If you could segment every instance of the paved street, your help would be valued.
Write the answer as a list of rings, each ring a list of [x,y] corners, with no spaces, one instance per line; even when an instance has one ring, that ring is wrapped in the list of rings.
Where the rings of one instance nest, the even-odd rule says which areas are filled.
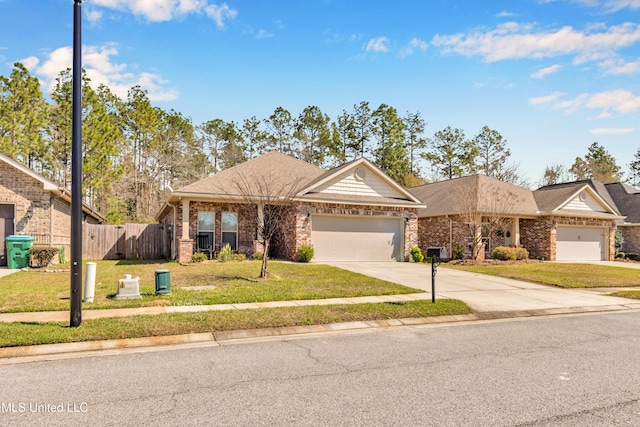
[[[640,424],[640,374],[636,366],[640,352],[640,311],[633,312],[464,323],[312,335],[302,338],[273,338],[221,346],[215,345],[119,351],[51,361],[2,361],[0,375],[2,379],[0,425],[25,426],[52,425],[165,425],[278,426],[282,425],[455,426],[553,426],[600,425],[634,426]]]
[[[535,310],[582,307],[602,308],[608,306],[625,306],[638,304],[632,300],[600,295],[591,290],[581,289],[562,289],[515,280],[451,269],[442,266],[437,269],[436,282],[436,296],[442,298],[452,298],[464,301],[476,312]],[[331,262],[330,264],[344,269],[431,292],[431,266],[426,264],[383,262]]]

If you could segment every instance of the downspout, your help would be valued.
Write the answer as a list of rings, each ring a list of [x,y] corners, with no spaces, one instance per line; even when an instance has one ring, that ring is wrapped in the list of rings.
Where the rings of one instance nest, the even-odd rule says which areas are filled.
[[[449,246],[449,258],[452,258],[453,254],[453,222],[452,218],[450,218],[447,214],[447,217],[449,217],[450,227]]]

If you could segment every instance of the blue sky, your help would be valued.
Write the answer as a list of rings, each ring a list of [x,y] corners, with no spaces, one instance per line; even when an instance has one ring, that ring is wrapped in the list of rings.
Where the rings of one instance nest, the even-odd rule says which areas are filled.
[[[396,108],[401,115],[419,110],[427,123],[426,137],[448,126],[460,128],[471,138],[486,124],[506,137],[515,163],[534,186],[541,178],[546,166],[556,162],[569,167],[577,156],[584,156],[590,144],[596,140],[614,155],[625,171],[640,145],[640,0],[520,0],[516,1],[438,0],[225,0],[84,0],[83,5],[83,64],[94,83],[106,83],[120,96],[137,83],[147,90],[155,106],[180,111],[196,124],[215,118],[239,122],[252,116],[265,119],[280,105],[296,116],[308,105],[317,105],[333,119],[363,100],[375,108],[383,102]],[[71,65],[73,0],[0,0],[0,75],[9,76],[14,61],[22,61],[42,82],[46,94],[60,71]]]

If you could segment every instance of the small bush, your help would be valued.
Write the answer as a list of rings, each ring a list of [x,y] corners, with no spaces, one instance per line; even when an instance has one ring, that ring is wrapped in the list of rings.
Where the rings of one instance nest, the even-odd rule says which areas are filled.
[[[220,262],[224,262],[231,261],[233,256],[233,252],[230,245],[226,244],[220,251],[218,257],[218,261]]]
[[[313,258],[314,254],[314,250],[313,246],[309,245],[302,245],[299,251],[298,252],[298,260],[301,262],[308,262]]]
[[[32,267],[45,267],[49,265],[54,257],[58,254],[59,249],[50,247],[42,246],[35,246],[30,248],[31,262]]]
[[[201,252],[197,252],[192,255],[191,262],[196,263],[200,263],[205,261],[208,259],[206,254],[205,254]]]
[[[257,252],[253,254],[252,257],[253,260],[262,260],[263,258],[263,253],[262,253]]]
[[[516,256],[516,260],[522,260],[529,259],[529,251],[522,247],[517,247],[515,248]]]
[[[638,254],[634,253],[627,253],[626,256],[626,258],[634,261],[640,261],[640,256]]]
[[[464,255],[464,248],[459,245],[460,244],[455,243],[453,246],[452,251],[452,256],[451,254],[452,259],[457,260],[462,259]]]
[[[418,262],[419,263],[424,261],[424,257],[422,253],[420,248],[417,246],[413,246],[410,251],[412,259],[413,257],[414,262]]]
[[[60,264],[64,264],[66,263],[65,250],[64,246],[60,246],[58,253],[59,262]]]
[[[515,248],[507,247],[503,246],[495,247],[491,253],[491,258],[504,261],[511,260],[516,260],[517,256]]]
[[[624,259],[626,256],[624,252],[618,251],[615,254],[615,258],[618,259]]]

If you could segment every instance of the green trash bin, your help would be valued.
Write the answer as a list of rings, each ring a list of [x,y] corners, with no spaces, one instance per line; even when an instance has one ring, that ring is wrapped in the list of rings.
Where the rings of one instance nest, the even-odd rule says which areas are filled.
[[[21,235],[10,235],[5,239],[9,269],[19,269],[28,267],[30,260],[30,250],[32,242],[35,239],[31,236]]]
[[[162,295],[171,293],[170,280],[170,270],[162,269],[164,270],[156,270],[155,275],[156,295]]]

